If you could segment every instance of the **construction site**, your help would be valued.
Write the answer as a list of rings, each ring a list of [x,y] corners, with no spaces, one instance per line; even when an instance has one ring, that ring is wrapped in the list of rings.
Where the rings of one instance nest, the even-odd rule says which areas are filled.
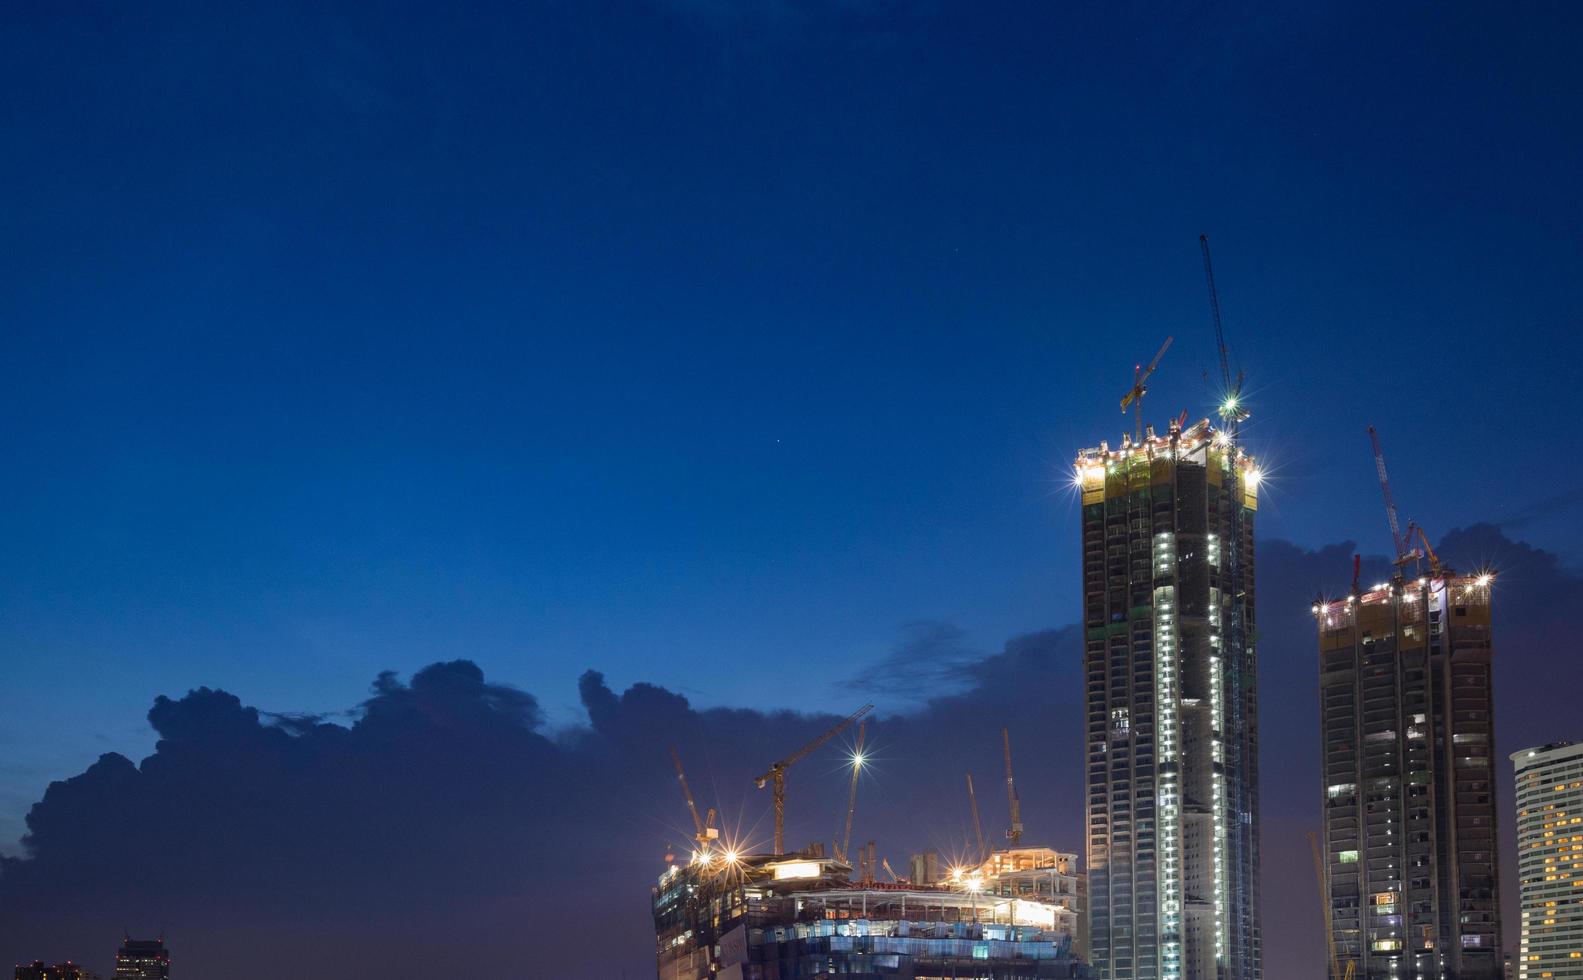
[[[906,978],[914,980],[1035,980],[1094,977],[1085,961],[1085,881],[1074,854],[1022,843],[1021,811],[1013,777],[1009,731],[1001,730],[1010,821],[1004,849],[987,848],[971,774],[965,779],[977,849],[961,863],[942,862],[935,850],[912,854],[904,874],[898,873],[871,840],[854,848],[850,837],[864,760],[865,717],[874,706],[866,706],[772,765],[754,783],[770,791],[774,817],[773,843],[769,852],[739,853],[715,825],[716,810],[699,811],[678,752],[671,755],[695,834],[691,854],[672,860],[652,891],[660,980],[790,980],[794,978]],[[785,845],[786,770],[856,725],[842,837],[788,851]]]

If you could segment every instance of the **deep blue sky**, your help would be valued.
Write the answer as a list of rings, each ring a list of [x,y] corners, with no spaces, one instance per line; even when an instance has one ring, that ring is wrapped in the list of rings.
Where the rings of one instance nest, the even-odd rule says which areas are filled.
[[[1072,452],[1123,431],[1117,405],[1135,363],[1175,334],[1147,403],[1154,420],[1210,407],[1214,352],[1196,235],[1211,234],[1233,356],[1248,373],[1254,419],[1246,434],[1271,471],[1259,533],[1310,547],[1351,539],[1382,552],[1388,544],[1364,426],[1381,427],[1402,509],[1436,532],[1487,519],[1576,563],[1583,463],[1570,447],[1583,322],[1583,120],[1576,6],[1232,6],[674,2],[636,4],[16,6],[0,16],[0,243],[0,459],[0,643],[7,674],[0,726],[0,850],[46,786],[113,748],[139,758],[154,742],[143,716],[155,695],[219,686],[268,711],[334,711],[357,704],[373,675],[465,655],[540,698],[553,724],[580,722],[576,675],[594,666],[617,688],[651,679],[709,705],[831,709],[850,704],[848,679],[889,654],[906,622],[951,621],[982,647],[1075,617],[1076,511],[1065,485]]]

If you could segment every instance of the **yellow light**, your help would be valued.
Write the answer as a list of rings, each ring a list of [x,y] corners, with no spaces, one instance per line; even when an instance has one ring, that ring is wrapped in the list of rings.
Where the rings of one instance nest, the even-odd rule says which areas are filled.
[[[727,850],[724,854],[724,860],[730,864],[735,864],[738,860],[737,852],[733,850]]]
[[[1246,481],[1250,487],[1257,489],[1262,479],[1262,472],[1257,468],[1250,468],[1246,475]]]

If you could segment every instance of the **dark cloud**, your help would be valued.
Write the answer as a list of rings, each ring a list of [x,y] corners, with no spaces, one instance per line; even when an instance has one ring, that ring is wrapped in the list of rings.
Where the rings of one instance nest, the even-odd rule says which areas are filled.
[[[1496,522],[1503,531],[1519,530],[1545,518],[1571,510],[1583,504],[1583,488],[1573,488],[1565,492],[1536,501],[1520,509],[1515,513]]]
[[[408,679],[382,673],[353,718],[260,712],[230,693],[203,688],[156,701],[148,716],[160,740],[141,764],[110,753],[79,775],[53,784],[29,814],[25,857],[0,861],[0,958],[75,957],[99,966],[121,928],[168,929],[186,973],[250,979],[273,976],[279,964],[256,950],[288,947],[315,975],[414,976],[461,970],[510,976],[646,974],[652,967],[647,888],[667,851],[685,847],[691,831],[668,754],[677,745],[701,805],[719,807],[727,833],[757,844],[768,840],[768,795],[750,782],[767,765],[838,721],[838,716],[720,707],[699,709],[678,693],[644,683],[617,692],[592,670],[579,683],[587,724],[550,736],[533,695],[489,681],[478,664],[459,660],[428,666]],[[850,682],[853,709],[872,695],[880,705],[867,730],[874,771],[861,788],[854,838],[875,838],[894,864],[922,846],[962,855],[972,846],[963,774],[976,775],[986,836],[999,840],[1006,821],[998,730],[1011,730],[1028,839],[1082,851],[1081,633],[1070,626],[1016,637],[995,653],[973,654],[949,623],[908,627],[891,655]],[[1268,970],[1273,977],[1315,977],[1323,956],[1305,833],[1314,827],[1320,794],[1311,596],[1347,587],[1354,548],[1349,542],[1313,551],[1269,540],[1258,551]],[[1480,525],[1447,534],[1441,549],[1459,568],[1496,568],[1501,751],[1569,736],[1583,674],[1568,667],[1569,612],[1583,597],[1583,582],[1550,554]],[[833,838],[845,809],[841,751],[850,733],[789,771],[788,837],[793,844]],[[758,663],[768,702],[794,702],[807,677]],[[1388,575],[1388,562],[1373,556],[1363,563],[1366,580]]]
[[[983,652],[967,645],[965,632],[954,624],[936,621],[921,621],[903,625],[901,638],[890,654],[874,663],[864,665],[861,670],[843,682],[844,686],[874,695],[924,701],[942,692],[960,689],[968,683],[973,666],[985,657]]]

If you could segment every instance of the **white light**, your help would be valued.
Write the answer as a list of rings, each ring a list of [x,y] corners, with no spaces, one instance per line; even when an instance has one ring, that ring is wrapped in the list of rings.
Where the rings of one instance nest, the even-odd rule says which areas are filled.
[[[854,768],[861,768],[864,763],[864,756],[860,753],[854,753],[851,760]]]
[[[1250,468],[1247,472],[1245,479],[1249,486],[1256,490],[1262,480],[1262,472],[1257,468]]]
[[[724,854],[724,860],[730,864],[735,864],[738,860],[738,855],[736,851],[732,850],[727,850]]]
[[[1486,573],[1479,576],[1476,580],[1476,584],[1481,587],[1485,587],[1488,586],[1492,579],[1491,575]]]
[[[774,870],[774,878],[778,881],[782,880],[809,879],[819,877],[821,868],[818,862],[792,862],[777,864]]]

